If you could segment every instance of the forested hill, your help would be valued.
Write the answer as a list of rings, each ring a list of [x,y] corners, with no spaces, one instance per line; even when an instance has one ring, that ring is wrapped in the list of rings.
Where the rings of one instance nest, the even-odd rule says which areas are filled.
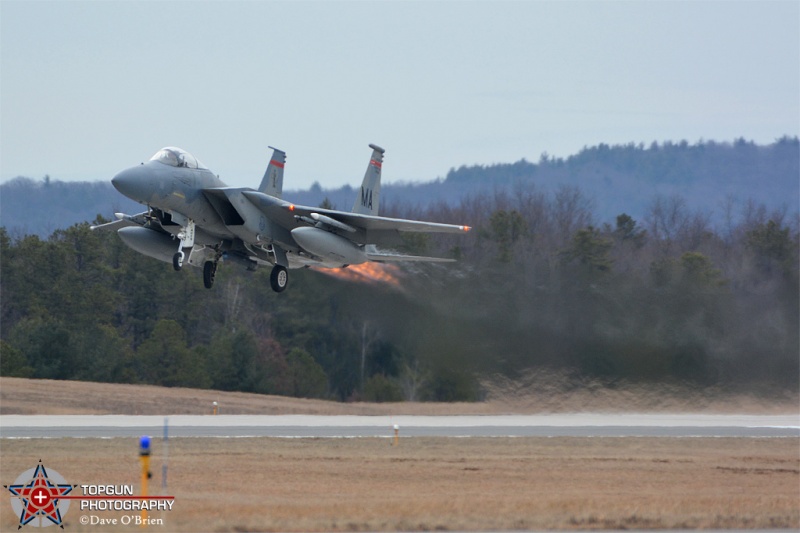
[[[201,271],[188,267],[177,273],[170,266],[131,251],[114,232],[92,232],[85,221],[41,238],[0,229],[0,375],[197,387],[324,398],[383,400],[477,400],[487,393],[486,381],[552,372],[569,378],[558,386],[585,387],[587,383],[681,386],[683,390],[797,395],[800,387],[800,283],[797,202],[797,140],[786,139],[764,148],[752,144],[591,148],[570,159],[456,170],[435,184],[390,190],[458,190],[447,203],[387,205],[386,214],[473,226],[469,233],[407,239],[401,252],[459,258],[456,263],[369,265],[383,271],[358,274],[361,265],[327,272],[303,269],[292,271],[289,289],[279,295],[271,291],[268,267],[251,272],[224,261],[212,290],[204,290]],[[642,198],[611,216],[576,183],[546,184],[590,173],[599,181],[639,179]],[[712,222],[713,205],[728,194],[743,195],[722,223]],[[20,208],[9,220],[31,220],[37,216],[23,199],[10,204],[4,193],[3,222],[10,215],[5,206]],[[744,201],[767,190],[772,191],[764,203]],[[646,187],[673,187],[654,197]],[[480,196],[473,187],[491,186],[491,194]],[[724,180],[740,189],[715,190]],[[630,215],[645,204],[644,217]],[[646,162],[660,171],[646,174]],[[536,186],[524,183],[526,171]]]
[[[604,223],[624,211],[636,217],[643,217],[655,195],[684,197],[690,209],[703,209],[713,220],[723,216],[730,199],[741,203],[750,200],[774,209],[784,206],[791,212],[796,212],[800,193],[800,145],[797,138],[786,137],[768,146],[759,146],[741,139],[729,145],[706,141],[691,146],[688,142],[644,145],[609,146],[604,144],[589,148],[565,159],[549,157],[544,153],[537,164],[522,160],[517,163],[487,167],[462,167],[449,173],[445,181],[464,188],[468,184],[491,182],[493,186],[512,186],[532,182],[541,187],[569,185],[578,187],[595,202],[596,208]]]
[[[686,142],[587,147],[575,155],[565,158],[553,158],[544,153],[536,163],[523,160],[486,166],[462,166],[451,169],[447,176],[423,183],[391,183],[384,185],[381,198],[389,211],[423,208],[440,203],[455,205],[465,196],[534,189],[548,193],[564,187],[577,187],[592,204],[597,224],[613,221],[616,215],[625,212],[639,219],[647,217],[656,197],[682,197],[690,209],[702,211],[715,224],[723,223],[734,212],[741,212],[748,204],[762,206],[768,211],[782,210],[789,215],[797,214],[800,195],[800,140],[784,137],[769,145],[761,146],[742,139],[729,143],[706,141],[690,144]],[[12,235],[35,234],[43,237],[79,222],[93,220],[98,213],[109,219],[115,211],[135,212],[140,207],[115,191],[109,182],[64,183],[47,177],[39,181],[20,177],[0,185],[0,222]],[[304,205],[318,205],[326,198],[339,209],[350,210],[360,178],[354,175],[352,186],[324,190],[319,184],[306,191],[287,191],[286,198]],[[392,175],[388,166],[385,180],[391,181]]]

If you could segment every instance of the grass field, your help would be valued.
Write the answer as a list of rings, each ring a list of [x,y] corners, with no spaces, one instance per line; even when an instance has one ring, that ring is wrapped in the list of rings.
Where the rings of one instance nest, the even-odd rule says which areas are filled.
[[[524,414],[556,412],[687,412],[773,414],[797,413],[800,399],[797,392],[776,397],[763,397],[713,389],[649,384],[602,387],[590,382],[579,388],[559,375],[543,374],[522,385],[497,383],[487,384],[487,401],[467,403],[402,402],[398,403],[347,403],[236,392],[137,385],[27,379],[2,377],[0,381],[0,414],[111,414],[136,415],[211,414],[212,402],[218,402],[221,414],[410,415],[455,415]]]
[[[368,438],[353,439],[187,438],[169,440],[168,488],[162,490],[163,443],[155,440],[151,468],[154,474],[149,493],[176,496],[173,511],[150,514],[164,523],[149,528],[158,531],[335,531],[698,528],[800,528],[800,442],[793,438],[758,439],[694,438],[405,438],[394,448],[390,439]],[[0,467],[5,485],[41,460],[74,484],[132,484],[139,493],[140,467],[135,439],[3,439]],[[80,511],[77,501],[64,520],[68,531],[117,531],[140,528],[84,526],[79,523],[83,514],[117,519],[126,513]],[[0,506],[2,531],[15,530],[18,521],[6,500]]]
[[[175,496],[174,510],[149,516],[164,523],[148,527],[158,532],[341,531],[572,529],[800,528],[800,438],[403,438],[395,448],[389,439],[172,438],[169,442],[168,487],[161,489],[165,449],[161,439],[154,439],[149,493]],[[525,391],[493,395],[489,401],[471,404],[351,404],[240,393],[158,387],[0,378],[0,414],[210,414],[212,401],[219,401],[222,414],[481,414],[580,411],[590,406],[593,411],[783,413],[797,413],[796,398],[771,399],[659,390],[657,396],[637,389],[600,390],[590,388],[558,393],[558,386],[545,381]],[[41,461],[73,484],[134,485],[138,494],[141,471],[135,439],[0,439],[0,476],[5,485]],[[142,531],[139,527],[81,525],[81,518],[121,518],[124,513],[82,511],[75,501],[65,517],[66,531]],[[0,507],[0,531],[16,531],[18,523],[9,503],[10,494],[6,489]]]

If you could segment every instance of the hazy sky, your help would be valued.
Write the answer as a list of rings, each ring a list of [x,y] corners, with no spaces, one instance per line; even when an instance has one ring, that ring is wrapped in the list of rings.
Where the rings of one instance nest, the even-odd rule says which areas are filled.
[[[20,175],[68,180],[108,180],[119,170],[146,160],[162,146],[177,145],[194,154],[232,186],[258,186],[273,145],[287,151],[286,189],[306,188],[316,180],[326,187],[360,183],[370,152],[368,142],[387,148],[383,181],[429,181],[460,165],[537,160],[543,152],[564,157],[597,143],[750,139],[766,144],[783,135],[800,135],[800,1],[549,2],[545,1],[155,2],[1,1],[0,6],[0,160],[2,181]]]

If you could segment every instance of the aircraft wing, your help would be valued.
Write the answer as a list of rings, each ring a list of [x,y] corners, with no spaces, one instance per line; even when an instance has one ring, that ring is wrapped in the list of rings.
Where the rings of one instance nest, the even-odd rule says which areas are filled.
[[[360,244],[377,244],[396,243],[400,233],[405,232],[440,233],[463,233],[470,230],[469,226],[456,225],[385,217],[379,216],[296,205],[256,191],[244,191],[243,194],[260,210],[269,217],[285,226],[296,227],[298,219],[311,224],[321,224],[354,242]]]
[[[299,209],[311,213],[317,213],[326,215],[345,224],[369,230],[383,231],[390,230],[405,232],[442,233],[463,233],[470,230],[470,226],[465,226],[401,219],[328,210],[295,206],[295,212]]]

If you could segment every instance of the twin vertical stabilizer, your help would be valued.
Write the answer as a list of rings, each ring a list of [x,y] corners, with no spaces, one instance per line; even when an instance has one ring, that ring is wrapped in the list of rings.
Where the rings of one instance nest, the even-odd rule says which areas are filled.
[[[354,213],[377,216],[379,211],[382,162],[385,149],[371,143],[369,146],[373,151],[360,188],[357,194],[352,211]],[[286,158],[286,153],[276,148],[270,147],[273,151],[272,157],[259,186],[258,191],[277,198],[282,198],[283,177]]]
[[[268,147],[273,150],[273,154],[259,187],[258,191],[274,197],[281,198],[282,194],[283,178],[286,154],[282,151],[273,147]]]
[[[377,216],[379,211],[380,185],[384,149],[371,143],[369,146],[373,151],[360,189],[357,195],[352,212],[355,213]]]

